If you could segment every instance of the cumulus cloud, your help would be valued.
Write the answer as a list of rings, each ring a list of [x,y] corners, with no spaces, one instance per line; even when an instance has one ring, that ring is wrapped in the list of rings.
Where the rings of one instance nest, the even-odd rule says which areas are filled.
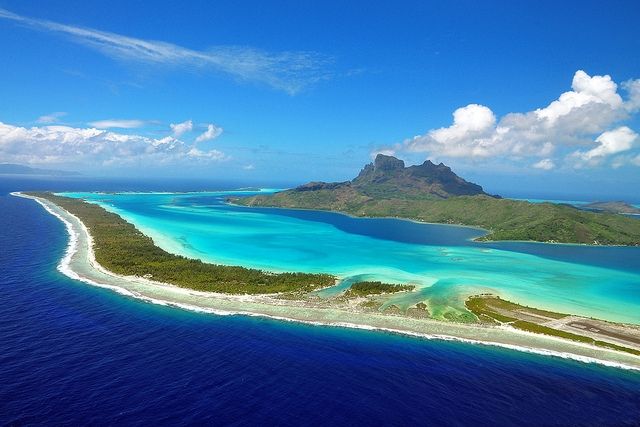
[[[85,164],[110,166],[143,163],[147,165],[162,165],[198,161],[218,161],[227,159],[224,153],[218,150],[200,150],[172,136],[157,139],[139,135],[119,133],[95,128],[78,128],[66,126],[46,126],[26,128],[0,122],[0,158],[7,162],[27,164]]]
[[[58,120],[68,114],[65,112],[53,112],[53,113],[41,116],[36,120],[37,123],[42,124],[51,124],[60,121]]]
[[[470,104],[465,107],[459,108],[453,113],[453,124],[448,127],[431,130],[426,135],[416,137],[406,143],[409,151],[437,151],[440,156],[455,157],[485,157],[494,154],[496,149],[496,140],[492,135],[495,129],[496,117],[488,107],[476,104]]]
[[[194,147],[188,151],[188,155],[192,157],[216,160],[221,160],[226,159],[224,155],[221,151],[217,150],[212,150],[204,151],[198,149]]]
[[[580,165],[598,165],[606,158],[612,155],[628,151],[632,148],[634,143],[638,138],[638,134],[626,126],[623,126],[616,129],[602,133],[595,141],[598,145],[590,150],[586,151],[576,151],[571,156],[578,159]]]
[[[555,168],[555,163],[550,159],[548,158],[540,160],[532,165],[535,168],[545,170],[550,170],[554,168]]]
[[[223,133],[223,128],[213,125],[215,124],[210,124],[207,126],[207,130],[197,137],[195,141],[199,143],[200,142],[202,142],[212,140],[216,138]]]
[[[629,95],[629,99],[625,105],[628,111],[632,113],[637,112],[640,108],[640,79],[635,80],[630,80],[622,84],[622,87],[627,91]]]
[[[170,127],[175,137],[179,137],[188,132],[189,132],[193,130],[193,124],[191,120],[188,120],[181,123],[174,124],[172,123],[171,122]]]
[[[102,120],[90,122],[88,124],[93,127],[101,129],[114,128],[130,129],[142,127],[147,123],[143,120],[131,119],[108,119],[106,120]]]
[[[378,152],[386,150],[417,152],[436,158],[447,158],[486,159],[493,158],[510,159],[515,161],[532,157],[542,159],[536,164],[548,166],[555,163],[551,156],[564,154],[579,147],[594,147],[589,164],[600,164],[602,159],[613,153],[602,147],[604,142],[613,137],[608,132],[621,130],[612,128],[629,119],[640,110],[640,79],[627,81],[622,86],[626,99],[619,93],[618,86],[609,75],[591,76],[579,69],[573,77],[571,88],[546,106],[524,113],[509,113],[498,119],[489,107],[472,103],[453,112],[453,121],[450,126],[429,130],[425,134],[416,136],[392,147],[382,147]],[[573,156],[574,161],[592,150],[582,150],[580,155]],[[616,136],[623,139],[619,131]]]
[[[330,77],[330,72],[326,71],[327,66],[331,63],[331,59],[313,52],[303,52],[297,51],[272,53],[249,47],[227,46],[219,46],[204,50],[196,50],[161,41],[139,39],[118,34],[89,28],[66,25],[51,21],[25,17],[0,8],[0,18],[7,19],[34,30],[50,32],[70,37],[72,41],[96,50],[114,59],[188,68],[197,68],[214,71],[232,76],[239,80],[264,83],[276,89],[284,91],[292,95],[317,82]]]

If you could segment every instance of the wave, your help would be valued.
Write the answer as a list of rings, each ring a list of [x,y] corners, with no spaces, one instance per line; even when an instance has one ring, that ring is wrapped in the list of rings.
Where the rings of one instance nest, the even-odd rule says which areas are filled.
[[[40,199],[17,192],[12,192],[11,195],[35,200],[39,204],[49,213],[61,221],[65,226],[69,239],[65,252],[57,267],[60,272],[72,279],[81,281],[90,285],[114,291],[119,294],[157,305],[182,309],[200,313],[212,314],[222,316],[242,316],[257,317],[316,326],[378,331],[423,339],[459,342],[469,344],[503,348],[538,355],[549,356],[591,364],[597,364],[627,370],[640,371],[640,367],[612,361],[560,351],[491,341],[485,341],[444,334],[432,334],[346,322],[325,322],[299,319],[240,310],[227,310],[210,308],[150,297],[124,288],[120,286],[100,283],[83,276],[74,271],[71,266],[72,259],[78,250],[79,236],[72,223],[57,212]],[[90,265],[105,274],[114,275],[92,261]],[[78,220],[84,229],[85,234],[89,239],[88,247],[91,252],[91,237],[82,222]],[[524,331],[523,334],[535,335]],[[571,343],[577,345],[582,343]],[[556,339],[560,342],[564,340]]]

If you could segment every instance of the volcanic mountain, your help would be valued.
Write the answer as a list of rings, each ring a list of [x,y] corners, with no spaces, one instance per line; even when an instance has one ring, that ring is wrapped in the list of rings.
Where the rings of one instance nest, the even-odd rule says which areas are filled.
[[[454,196],[486,195],[481,186],[467,181],[457,175],[447,166],[442,163],[436,165],[427,159],[423,164],[406,167],[403,161],[392,156],[378,154],[374,162],[367,165],[362,169],[358,176],[351,181],[340,183],[311,183],[298,187],[293,191],[305,191],[321,189],[338,189],[344,187],[351,187],[367,195],[378,197],[388,196],[393,198],[416,197],[430,197],[444,199]]]
[[[420,165],[406,167],[403,161],[391,156],[378,154],[374,162],[365,166],[354,180],[334,183],[311,182],[296,188],[274,194],[231,198],[232,202],[246,206],[291,208],[335,211],[357,216],[376,217],[396,217],[434,223],[455,224],[480,227],[489,231],[478,240],[511,240],[595,244],[640,245],[640,221],[623,215],[590,212],[579,210],[572,206],[546,203],[535,204],[524,201],[505,199],[486,193],[481,186],[467,181],[460,177],[444,164],[435,164],[428,160]]]

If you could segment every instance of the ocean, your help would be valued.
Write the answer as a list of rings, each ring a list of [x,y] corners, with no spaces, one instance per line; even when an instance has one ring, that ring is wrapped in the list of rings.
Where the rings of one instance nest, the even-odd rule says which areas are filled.
[[[385,305],[395,304],[403,310],[424,301],[432,315],[441,319],[466,313],[464,301],[469,294],[492,293],[530,306],[619,322],[640,323],[640,247],[592,247],[581,245],[556,245],[512,242],[478,243],[470,240],[485,233],[473,228],[418,223],[395,219],[355,218],[331,212],[254,208],[229,205],[225,200],[230,196],[256,194],[252,191],[236,192],[221,191],[189,193],[65,193],[65,195],[93,201],[131,222],[167,251],[209,262],[246,266],[271,271],[300,271],[336,274],[345,281],[342,285],[319,292],[323,296],[337,294],[356,280],[378,280],[384,282],[415,284],[416,292],[399,294],[388,299]]]
[[[0,424],[111,425],[150,425],[221,424],[232,425],[409,424],[428,425],[615,426],[640,424],[640,372],[480,345],[413,338],[380,332],[305,325],[260,318],[210,315],[150,304],[69,279],[55,270],[68,242],[64,226],[32,201],[8,196],[9,191],[36,189],[63,191],[114,190],[158,190],[157,184],[100,181],[19,179],[0,177],[0,334]],[[617,267],[594,255],[601,267],[634,275],[633,267],[622,261]],[[572,255],[546,255],[546,260],[568,263]],[[217,189],[210,186],[181,190]],[[531,256],[524,249],[516,254]]]

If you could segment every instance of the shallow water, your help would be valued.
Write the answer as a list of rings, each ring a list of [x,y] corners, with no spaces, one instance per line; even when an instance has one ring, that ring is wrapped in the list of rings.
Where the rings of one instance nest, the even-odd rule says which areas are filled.
[[[121,215],[154,239],[158,245],[171,252],[229,265],[242,265],[276,271],[328,272],[339,275],[346,283],[320,293],[325,296],[340,292],[353,280],[380,280],[388,282],[416,284],[417,292],[392,297],[389,302],[404,308],[424,300],[436,316],[463,311],[463,300],[468,295],[481,292],[493,292],[519,302],[544,308],[623,322],[640,323],[640,248],[614,247],[610,248],[509,242],[485,244],[469,241],[483,232],[470,228],[417,223],[392,219],[361,219],[327,212],[246,208],[225,204],[225,197],[254,192],[209,192],[205,193],[65,193],[70,196],[85,198]]]
[[[68,242],[64,226],[33,201],[7,196],[7,191],[34,187],[0,188],[0,219],[5,226],[0,231],[0,425],[164,425],[213,424],[252,425],[261,424],[306,425],[400,424],[521,426],[566,425],[594,426],[637,425],[640,411],[640,373],[491,347],[452,342],[422,340],[377,332],[312,326],[249,317],[206,315],[149,304],[67,278],[55,270]]]

